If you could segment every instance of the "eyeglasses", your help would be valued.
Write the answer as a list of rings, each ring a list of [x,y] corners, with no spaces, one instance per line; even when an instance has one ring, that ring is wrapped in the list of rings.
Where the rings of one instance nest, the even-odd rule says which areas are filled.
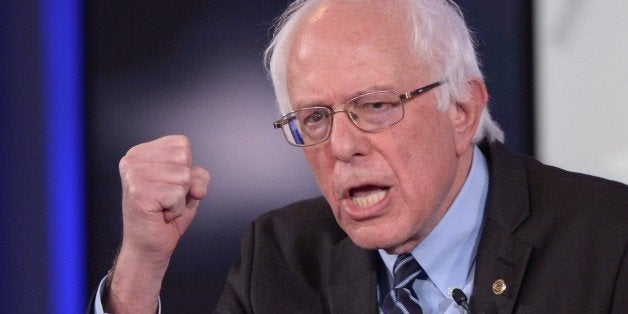
[[[282,129],[285,138],[291,145],[301,147],[316,145],[325,141],[329,138],[331,132],[334,114],[342,112],[346,113],[354,125],[362,131],[372,133],[384,130],[394,125],[404,118],[404,102],[443,84],[445,81],[439,81],[403,94],[393,90],[387,91],[374,91],[352,98],[345,103],[344,110],[333,111],[330,107],[319,106],[304,108],[288,113],[272,124],[275,129]]]

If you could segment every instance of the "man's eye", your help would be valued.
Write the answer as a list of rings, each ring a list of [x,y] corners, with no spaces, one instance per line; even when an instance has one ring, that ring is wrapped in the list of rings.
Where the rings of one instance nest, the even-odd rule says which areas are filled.
[[[303,120],[303,124],[307,125],[311,125],[318,124],[325,120],[327,116],[326,112],[322,111],[316,111],[306,116]]]
[[[363,111],[369,111],[373,112],[380,111],[384,111],[390,109],[395,106],[394,105],[394,104],[387,102],[369,102],[371,103],[366,103],[360,104],[359,109]]]

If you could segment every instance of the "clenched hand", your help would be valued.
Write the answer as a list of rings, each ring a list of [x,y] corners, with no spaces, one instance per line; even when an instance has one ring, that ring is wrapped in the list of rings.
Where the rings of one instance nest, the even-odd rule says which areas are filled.
[[[111,282],[108,310],[118,312],[150,312],[156,307],[161,283],[171,256],[180,238],[187,229],[194,218],[200,200],[205,197],[210,175],[205,169],[192,166],[190,142],[186,136],[167,136],[156,140],[138,145],[130,149],[119,163],[123,192],[123,240]]]

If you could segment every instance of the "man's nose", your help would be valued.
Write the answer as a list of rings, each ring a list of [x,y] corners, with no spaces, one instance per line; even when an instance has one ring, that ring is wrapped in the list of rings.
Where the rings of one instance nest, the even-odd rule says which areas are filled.
[[[350,119],[347,112],[336,112],[333,119],[332,127],[330,137],[330,143],[333,156],[339,160],[346,161],[350,161],[352,157],[367,154],[368,152],[368,147],[367,134],[359,129]]]

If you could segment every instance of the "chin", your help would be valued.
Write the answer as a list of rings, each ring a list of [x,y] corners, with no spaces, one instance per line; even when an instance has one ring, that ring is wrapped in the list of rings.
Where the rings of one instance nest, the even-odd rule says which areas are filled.
[[[361,227],[357,229],[349,230],[345,229],[348,235],[354,243],[361,248],[369,250],[383,249],[387,251],[391,251],[395,252],[406,249],[410,242],[415,242],[408,236],[404,236],[400,234],[398,229],[382,227],[383,226],[371,226],[367,227]],[[411,250],[417,244],[413,244],[407,251]]]

